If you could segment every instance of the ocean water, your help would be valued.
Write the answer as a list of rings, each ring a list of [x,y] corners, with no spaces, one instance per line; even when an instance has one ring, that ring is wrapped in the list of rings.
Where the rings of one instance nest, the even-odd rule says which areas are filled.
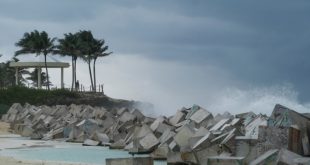
[[[92,147],[73,145],[68,146],[58,147],[23,148],[25,149],[7,149],[0,151],[0,155],[6,156],[10,156],[21,159],[28,160],[56,161],[77,163],[76,162],[82,163],[86,163],[96,165],[105,165],[105,159],[110,158],[124,158],[133,157],[128,152],[120,150],[111,150],[106,147]],[[154,165],[166,165],[166,161],[154,161]],[[149,156],[147,155],[138,155],[141,156]],[[137,155],[134,156],[137,157]]]

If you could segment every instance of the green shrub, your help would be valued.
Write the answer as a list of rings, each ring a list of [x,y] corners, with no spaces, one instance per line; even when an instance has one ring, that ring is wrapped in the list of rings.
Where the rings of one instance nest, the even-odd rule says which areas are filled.
[[[1,117],[4,113],[5,115],[8,110],[9,110],[10,106],[9,105],[1,104],[0,105],[0,115]]]
[[[6,113],[10,106],[14,103],[19,103],[23,104],[27,103],[35,105],[39,105],[48,104],[55,102],[62,99],[69,98],[75,98],[79,97],[77,93],[76,92],[72,92],[68,90],[64,89],[51,90],[51,91],[40,89],[21,87],[15,86],[17,87],[10,87],[6,89],[0,89],[0,115]]]

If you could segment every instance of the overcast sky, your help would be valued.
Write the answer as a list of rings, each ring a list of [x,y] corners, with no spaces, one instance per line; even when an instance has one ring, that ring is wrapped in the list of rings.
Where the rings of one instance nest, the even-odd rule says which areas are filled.
[[[0,0],[0,54],[4,55],[0,61],[8,60],[18,48],[13,45],[26,33],[33,30],[46,31],[53,37],[61,38],[64,33],[73,32],[80,30],[91,30],[96,38],[105,39],[110,49],[114,54],[109,57],[100,59],[98,63],[98,81],[105,84],[106,94],[112,97],[145,101],[153,103],[155,107],[154,114],[173,114],[177,109],[194,104],[199,104],[214,113],[228,111],[235,113],[247,111],[270,113],[276,103],[280,103],[302,112],[309,112],[310,98],[310,20],[310,0],[262,0],[258,1],[246,0],[220,0],[216,1],[198,0],[123,0],[113,1],[93,0],[89,1],[75,0],[49,0]],[[78,78],[85,86],[89,86],[89,80],[87,66],[80,60],[78,66]],[[51,69],[51,79],[55,85],[59,85],[59,70]],[[22,61],[44,60],[31,55],[20,57]],[[66,69],[65,85],[70,85],[70,69]],[[70,61],[70,59],[55,56],[48,61]]]

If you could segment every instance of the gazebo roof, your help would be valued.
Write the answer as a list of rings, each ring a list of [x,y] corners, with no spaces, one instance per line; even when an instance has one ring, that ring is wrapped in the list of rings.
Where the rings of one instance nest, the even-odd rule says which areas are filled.
[[[43,67],[41,68],[45,67],[45,63],[43,62],[10,62],[9,66],[12,67],[17,67],[32,68]],[[47,62],[47,67],[50,68],[68,68],[70,66],[69,63],[61,62]]]

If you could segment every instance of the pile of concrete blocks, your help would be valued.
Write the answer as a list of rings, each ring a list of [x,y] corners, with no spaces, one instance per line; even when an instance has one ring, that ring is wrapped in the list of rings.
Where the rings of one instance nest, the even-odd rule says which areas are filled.
[[[197,105],[176,111],[175,115],[169,117],[161,116],[154,118],[146,116],[138,109],[119,108],[115,109],[107,109],[100,107],[93,107],[86,105],[59,105],[51,107],[47,106],[35,106],[27,104],[23,105],[16,103],[12,105],[7,114],[2,116],[2,120],[11,123],[11,127],[16,133],[36,139],[50,140],[55,139],[73,142],[78,142],[88,146],[108,146],[112,149],[122,149],[127,151],[132,154],[149,154],[154,159],[161,159],[166,160],[169,165],[180,164],[197,164],[201,165],[220,164],[298,164],[309,163],[310,159],[306,157],[310,155],[309,141],[310,125],[310,120],[307,116],[294,111],[281,105],[276,105],[271,116],[249,112],[233,115],[228,112],[221,114],[214,115],[209,111]]]

